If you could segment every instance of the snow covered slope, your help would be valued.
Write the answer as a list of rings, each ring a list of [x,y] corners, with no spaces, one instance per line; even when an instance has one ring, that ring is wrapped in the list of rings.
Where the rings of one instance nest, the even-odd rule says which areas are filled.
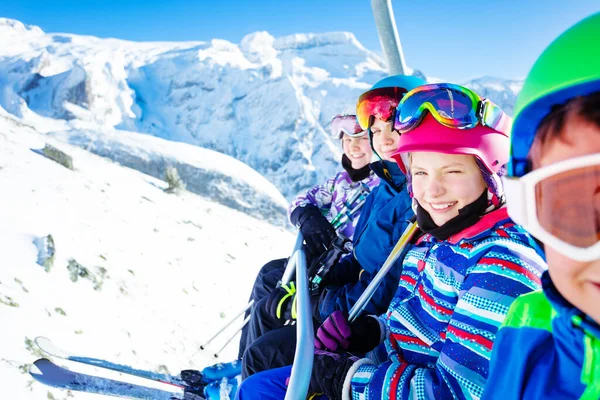
[[[75,130],[57,132],[47,135],[72,144],[121,164],[159,179],[164,179],[167,166],[175,167],[179,175],[186,185],[187,190],[208,199],[280,226],[289,226],[286,213],[288,205],[285,199],[272,183],[244,163],[223,154],[188,144],[171,142],[164,139],[129,132],[106,129],[101,131]]]
[[[95,130],[100,126],[150,134],[171,140],[194,144],[229,155],[249,165],[273,183],[289,199],[299,191],[324,180],[339,170],[340,145],[329,138],[329,121],[334,114],[353,107],[358,95],[386,74],[383,59],[362,46],[351,33],[300,34],[275,38],[265,31],[247,35],[239,44],[217,39],[208,42],[144,43],[67,34],[47,34],[37,27],[24,25],[14,20],[0,19],[0,105],[13,114],[31,123],[39,122],[40,116],[67,123],[67,128]],[[485,79],[472,81],[474,88],[482,90],[501,105],[511,109],[519,82]],[[53,130],[44,122],[38,129]]]
[[[49,336],[59,345],[88,356],[105,357],[122,363],[177,373],[183,368],[204,366],[213,362],[212,353],[222,342],[200,354],[197,349],[214,331],[245,304],[256,272],[267,260],[286,256],[293,246],[294,236],[284,229],[191,193],[176,195],[164,193],[167,183],[41,133],[17,121],[0,109],[0,380],[0,398],[25,400],[46,398],[61,399],[73,398],[65,392],[51,389],[34,382],[25,372],[26,366],[38,356],[29,341],[39,335]],[[106,132],[101,140],[88,132],[66,138],[78,144],[88,141],[95,151],[117,145],[114,154],[135,154],[140,160],[150,156],[172,157],[178,163],[202,168],[201,160],[214,160],[224,155],[200,154],[201,150],[182,144],[164,143],[153,137],[131,143],[131,133],[112,139],[113,133]],[[31,150],[43,148],[48,142],[72,156],[75,169],[71,171]],[[52,235],[56,251],[51,267],[39,265],[43,238]],[[225,360],[233,359],[237,352],[233,343],[221,357]],[[75,394],[74,399],[97,399],[97,396]]]

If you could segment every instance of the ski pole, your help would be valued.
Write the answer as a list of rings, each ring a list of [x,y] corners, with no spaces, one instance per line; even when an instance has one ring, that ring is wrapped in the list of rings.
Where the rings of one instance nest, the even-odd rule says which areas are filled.
[[[330,223],[336,230],[346,221],[340,221],[344,216],[348,216],[348,210],[350,210],[350,215],[354,214],[362,205],[364,201],[370,192],[370,188],[365,184],[363,183],[360,188],[356,190],[350,198],[350,199],[344,202],[344,206],[336,216]],[[358,200],[357,204],[354,203]]]
[[[254,300],[251,300],[246,307],[237,314],[228,322],[205,343],[204,344],[200,346],[200,350],[204,350],[206,346],[207,346],[217,337],[227,328],[232,324],[243,314],[254,305]]]
[[[334,228],[337,229],[345,224],[349,219],[354,219],[352,218],[364,204],[366,201],[366,197],[361,197],[359,201],[356,203],[355,207],[351,210],[345,211],[342,215],[341,213],[336,216],[336,217],[340,217],[337,221],[336,225],[334,225]]]
[[[362,188],[357,190],[356,190],[350,198],[345,202],[343,207],[337,215],[330,221],[331,225],[335,228],[339,227],[342,224],[338,222],[344,214],[353,206],[353,204],[358,198],[362,193]]]
[[[210,338],[207,342],[200,346],[200,350],[203,350],[217,337],[226,329],[231,325],[243,314],[254,305],[254,300],[251,300],[244,309],[243,309],[230,320],[218,331]],[[282,281],[277,285],[279,286],[282,282],[287,284],[291,279],[295,270],[295,264],[292,260],[292,256],[290,260],[286,266],[283,276]],[[294,254],[297,250],[302,248],[303,238],[301,234],[299,233],[296,240],[294,248],[292,254]],[[245,319],[243,324],[239,331],[245,326],[249,319]]]
[[[416,217],[413,217],[389,255],[381,268],[357,301],[350,310],[348,319],[351,323],[357,318],[364,309],[385,276],[389,271],[394,263],[399,257],[418,229],[418,226],[416,222]]]
[[[250,315],[246,317],[241,325],[230,337],[216,353],[214,353],[214,357],[218,359],[219,355],[225,348],[231,342],[250,320]]]

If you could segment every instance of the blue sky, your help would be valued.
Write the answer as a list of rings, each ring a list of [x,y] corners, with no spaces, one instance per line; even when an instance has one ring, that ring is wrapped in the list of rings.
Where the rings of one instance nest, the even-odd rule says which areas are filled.
[[[213,0],[8,0],[0,2],[0,16],[17,19],[27,24],[39,25],[45,32],[64,32],[142,41],[166,40],[171,41],[224,39],[237,43],[248,33],[265,30],[276,36],[298,33],[341,31],[352,31],[361,43],[371,50],[381,52],[369,0]],[[422,70],[425,74],[458,82],[485,75],[507,78],[523,78],[539,54],[557,35],[579,20],[600,10],[599,0],[499,0],[495,1],[456,0],[394,0],[393,5],[403,47],[408,65]]]

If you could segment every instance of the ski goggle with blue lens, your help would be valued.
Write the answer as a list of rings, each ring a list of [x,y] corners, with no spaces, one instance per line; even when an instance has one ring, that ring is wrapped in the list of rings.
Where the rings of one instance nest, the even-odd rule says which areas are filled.
[[[400,133],[406,133],[418,126],[424,117],[427,111],[442,125],[456,129],[470,129],[475,127],[478,123],[508,135],[510,131],[511,119],[495,104],[487,99],[482,98],[470,89],[454,84],[441,83],[420,86],[408,92],[401,100],[396,110],[394,124],[394,129]]]

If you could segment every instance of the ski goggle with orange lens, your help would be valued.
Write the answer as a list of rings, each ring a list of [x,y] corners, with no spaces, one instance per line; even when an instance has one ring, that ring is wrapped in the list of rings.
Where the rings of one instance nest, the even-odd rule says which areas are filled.
[[[510,131],[511,119],[495,104],[487,99],[482,98],[470,89],[455,84],[439,83],[419,86],[406,94],[399,103],[395,116],[394,129],[400,133],[406,133],[418,126],[424,117],[427,110],[441,125],[456,129],[472,129],[479,123],[497,131],[508,135]]]
[[[503,178],[509,214],[514,221],[521,225],[540,240],[562,254],[574,260],[586,262],[600,259],[600,154],[594,154],[564,161],[535,170],[520,178]]]
[[[356,115],[336,115],[332,120],[331,124],[331,128],[332,136],[337,139],[341,139],[343,136],[345,134],[351,137],[361,137],[365,135],[366,131],[362,129],[357,120]]]
[[[387,87],[371,90],[366,92],[359,97],[357,103],[357,118],[360,125],[365,130],[369,128],[372,123],[372,117],[387,121],[393,120],[396,112],[396,108],[402,98],[407,92],[405,89],[397,87]]]

